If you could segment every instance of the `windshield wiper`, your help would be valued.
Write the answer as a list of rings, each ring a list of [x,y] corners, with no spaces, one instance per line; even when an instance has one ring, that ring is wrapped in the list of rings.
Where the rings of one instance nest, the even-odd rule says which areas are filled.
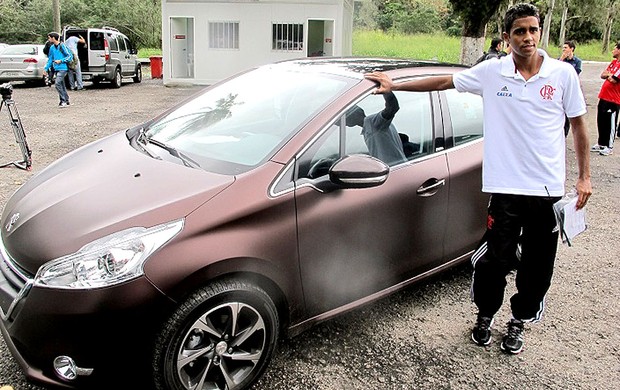
[[[201,168],[200,164],[195,161],[175,148],[160,141],[151,138],[145,137],[145,141],[148,143],[151,143],[166,150],[173,156],[181,160],[185,166],[193,168]]]
[[[138,146],[140,149],[142,151],[150,157],[156,159],[161,160],[162,158],[161,157],[156,155],[151,152],[145,147],[148,142],[148,140],[145,135],[145,130],[143,126],[136,135],[132,139],[134,144]]]

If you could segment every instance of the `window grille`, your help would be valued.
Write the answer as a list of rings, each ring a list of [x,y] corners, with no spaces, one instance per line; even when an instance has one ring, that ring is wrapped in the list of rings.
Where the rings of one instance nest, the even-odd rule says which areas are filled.
[[[216,49],[239,49],[239,22],[209,22],[209,48]]]
[[[272,23],[272,50],[285,51],[303,51],[303,24]]]

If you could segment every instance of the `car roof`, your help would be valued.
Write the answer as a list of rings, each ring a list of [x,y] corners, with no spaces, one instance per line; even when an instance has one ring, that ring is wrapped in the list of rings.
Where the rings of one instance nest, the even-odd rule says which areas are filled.
[[[315,58],[304,58],[292,60],[287,60],[265,66],[281,68],[285,70],[304,72],[317,72],[331,74],[346,75],[356,78],[361,78],[364,74],[376,71],[387,72],[398,70],[414,68],[419,68],[422,72],[430,70],[429,68],[467,68],[464,65],[440,62],[394,58],[349,57],[317,57]]]

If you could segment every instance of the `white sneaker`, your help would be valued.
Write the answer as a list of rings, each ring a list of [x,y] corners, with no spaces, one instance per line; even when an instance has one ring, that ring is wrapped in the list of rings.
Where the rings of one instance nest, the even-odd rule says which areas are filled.
[[[603,156],[608,156],[613,154],[613,148],[605,147],[603,149],[599,151],[599,154]]]
[[[594,144],[590,149],[591,152],[599,152],[605,148],[606,147],[596,144]]]

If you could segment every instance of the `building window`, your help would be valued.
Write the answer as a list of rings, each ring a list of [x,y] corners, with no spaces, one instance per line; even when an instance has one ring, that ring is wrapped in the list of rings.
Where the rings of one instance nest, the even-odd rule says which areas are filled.
[[[209,22],[209,48],[216,49],[239,49],[239,22]]]
[[[272,25],[272,49],[280,51],[299,51],[303,50],[303,24],[296,24],[274,23]]]

